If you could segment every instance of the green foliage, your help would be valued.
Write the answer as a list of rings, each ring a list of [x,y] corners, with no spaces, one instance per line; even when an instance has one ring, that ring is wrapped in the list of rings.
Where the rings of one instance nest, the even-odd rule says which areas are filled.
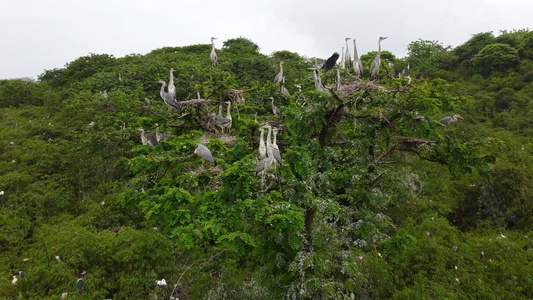
[[[532,299],[530,238],[533,211],[531,175],[532,161],[533,68],[528,52],[530,31],[479,33],[454,50],[435,41],[418,40],[409,44],[409,56],[403,60],[384,50],[379,81],[356,80],[348,70],[341,71],[342,90],[315,91],[309,60],[289,51],[278,51],[269,56],[259,53],[259,46],[245,38],[228,39],[218,51],[219,65],[214,69],[209,60],[211,44],[159,48],[145,55],[133,54],[122,58],[93,54],[68,63],[65,68],[45,71],[38,81],[10,80],[0,81],[0,113],[6,122],[0,129],[4,142],[0,144],[0,245],[0,298],[58,298],[64,291],[76,296],[75,282],[84,270],[85,290],[78,298],[169,299],[175,283],[180,284],[180,299],[248,299],[475,298]],[[267,124],[280,128],[277,141],[284,163],[261,177],[256,176],[258,129]],[[167,80],[173,67],[178,101],[195,99],[170,115],[159,96],[159,79]],[[233,127],[222,136],[210,123],[220,101],[232,100]],[[156,122],[170,138],[154,147],[141,145],[139,126],[154,134]],[[282,95],[272,81],[282,60],[290,96]],[[216,162],[212,165],[193,153],[199,141],[209,148]],[[465,118],[445,127],[437,120],[457,113]],[[11,277],[23,269],[27,278],[12,286]],[[361,57],[367,69],[377,53],[370,52]],[[281,110],[280,117],[271,114],[270,96]],[[328,88],[333,79],[331,72],[321,76]],[[156,281],[165,278],[169,286],[156,286]],[[404,70],[411,79],[395,77]],[[57,263],[54,255],[62,255],[65,263]],[[245,100],[230,97],[241,92]]]
[[[474,67],[483,75],[488,76],[493,72],[502,72],[506,71],[510,69],[516,69],[519,62],[519,58],[518,51],[510,46],[506,44],[497,44],[491,44],[486,46],[482,49],[479,52],[475,57],[473,63]]]

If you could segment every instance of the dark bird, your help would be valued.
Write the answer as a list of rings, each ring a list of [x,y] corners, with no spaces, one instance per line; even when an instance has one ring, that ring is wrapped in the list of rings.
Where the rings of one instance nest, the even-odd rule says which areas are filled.
[[[23,271],[19,271],[19,276],[21,280],[23,280],[25,276],[24,272]]]
[[[214,163],[214,159],[210,151],[206,146],[202,144],[198,144],[197,148],[195,149],[194,153],[206,161],[211,162],[209,163]]]
[[[483,260],[484,258],[484,251],[481,251],[480,258],[480,260]]]
[[[77,283],[77,287],[79,294],[81,294],[83,289],[84,284],[84,280],[82,278],[78,278]]]
[[[325,71],[326,72],[332,69],[335,65],[340,55],[338,54],[340,53],[335,52],[332,56],[327,59],[326,62],[322,65],[321,69],[324,69]]]

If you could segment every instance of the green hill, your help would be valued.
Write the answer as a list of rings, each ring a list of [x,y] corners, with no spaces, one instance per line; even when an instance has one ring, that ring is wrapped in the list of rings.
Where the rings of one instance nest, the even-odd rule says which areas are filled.
[[[409,56],[400,60],[388,51],[381,52],[382,63],[378,79],[368,78],[375,51],[361,56],[364,68],[362,81],[357,79],[352,68],[320,72],[323,90],[310,70],[325,62],[283,50],[264,56],[257,45],[244,37],[226,40],[218,51],[218,67],[211,66],[209,44],[157,49],[145,55],[134,54],[119,58],[104,54],[92,54],[68,63],[64,68],[44,71],[37,81],[0,80],[0,140],[0,297],[7,299],[56,299],[68,291],[67,298],[92,299],[245,299],[400,299],[435,298],[533,299],[532,278],[533,154],[533,32],[526,30],[479,33],[455,49],[434,41],[417,40],[408,46]],[[277,142],[283,163],[258,176],[260,128],[268,125],[278,128]],[[181,110],[169,110],[160,96],[161,79],[168,84],[171,67]],[[156,146],[143,145],[139,128],[155,134],[157,125],[170,136]],[[224,113],[229,100],[233,124],[224,133],[216,123],[219,105]],[[209,148],[215,163],[208,163],[194,153],[200,142]],[[282,60],[287,95],[273,81]],[[464,118],[445,126],[438,120],[456,114]],[[79,295],[76,284],[83,277],[84,287]],[[272,103],[279,108],[279,115],[273,113]],[[166,286],[156,284],[165,278]]]

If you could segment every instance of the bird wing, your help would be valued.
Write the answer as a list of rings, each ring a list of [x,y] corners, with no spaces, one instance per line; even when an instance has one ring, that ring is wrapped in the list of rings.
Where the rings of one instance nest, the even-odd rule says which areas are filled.
[[[214,163],[214,159],[209,149],[204,145],[201,144],[197,146],[196,153],[202,158],[207,161],[211,163]]]
[[[272,153],[275,160],[279,163],[280,167],[282,167],[282,159],[280,155],[280,153],[278,149],[272,149]]]
[[[279,73],[275,76],[275,77],[273,82],[275,83],[279,83],[281,80],[281,76],[282,76],[281,72]]]
[[[256,175],[261,172],[265,170],[266,165],[269,159],[268,158],[264,158],[266,159],[261,160],[259,164],[257,165],[256,170]]]
[[[447,125],[450,121],[452,118],[449,116],[447,116],[438,121],[441,123],[445,125]]]
[[[371,77],[372,77],[378,72],[381,62],[381,60],[379,56],[376,56],[371,65]]]
[[[152,146],[156,146],[158,145],[158,141],[156,137],[152,134],[150,133],[146,133],[145,135],[147,140],[147,144]]]
[[[232,121],[232,119],[222,117],[220,118],[217,117],[215,120],[216,124],[220,126],[228,126]]]

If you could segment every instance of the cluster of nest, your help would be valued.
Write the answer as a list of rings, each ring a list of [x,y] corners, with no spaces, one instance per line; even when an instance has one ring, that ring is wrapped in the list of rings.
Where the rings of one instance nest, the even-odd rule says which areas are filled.
[[[233,103],[245,103],[245,100],[244,95],[245,91],[241,90],[233,89],[232,90],[228,90],[222,93],[221,97],[222,101],[230,101]]]
[[[210,133],[203,135],[200,139],[200,143],[204,144],[205,146],[209,141],[209,139],[216,139],[220,140],[224,143],[226,147],[230,148],[234,147],[237,142],[237,138],[234,136],[222,134],[217,134]]]
[[[431,145],[436,143],[436,141],[433,141],[424,139],[409,137],[408,137],[399,136],[395,138],[397,142],[397,145],[398,149],[406,151],[412,150],[423,149],[425,145]]]
[[[343,95],[350,95],[363,91],[370,91],[377,90],[386,91],[387,89],[381,85],[376,81],[363,81],[361,82],[357,82],[350,84],[342,85],[341,87],[341,91]]]

